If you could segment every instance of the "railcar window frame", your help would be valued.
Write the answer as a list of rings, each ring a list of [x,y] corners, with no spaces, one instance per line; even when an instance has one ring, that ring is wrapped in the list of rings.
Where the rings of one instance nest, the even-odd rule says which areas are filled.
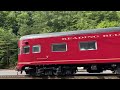
[[[97,50],[98,49],[97,45],[97,41],[81,41],[83,42],[79,42],[79,46],[80,51],[84,51]],[[82,43],[86,43],[86,44],[91,42],[94,42],[95,48],[96,49],[81,49],[81,45],[80,44]]]
[[[29,54],[30,52],[30,46],[28,44],[27,46],[23,46],[23,52],[22,50],[23,54]],[[29,47],[29,52],[27,53],[24,52],[24,48],[26,47]]]
[[[32,53],[40,53],[41,51],[41,45],[36,45],[32,46]],[[33,48],[35,47],[39,47],[39,52],[33,52]]]
[[[67,43],[52,43],[51,48],[52,48],[52,52],[67,52],[68,48],[67,47]],[[61,44],[65,44],[66,48],[65,47],[65,51],[54,51],[53,48],[54,45],[63,45]]]

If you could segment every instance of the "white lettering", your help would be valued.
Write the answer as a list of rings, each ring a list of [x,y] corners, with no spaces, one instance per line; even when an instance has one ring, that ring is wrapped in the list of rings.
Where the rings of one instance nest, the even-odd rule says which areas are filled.
[[[83,36],[80,38],[83,39],[85,37]]]
[[[87,36],[84,36],[84,38],[87,38]]]
[[[110,38],[112,35],[113,34],[109,34]]]
[[[68,37],[68,40],[72,39],[72,37]]]
[[[110,37],[107,35],[103,35],[103,37]]]
[[[119,35],[115,34],[113,35],[117,36]]]
[[[77,37],[73,37],[73,39],[79,39]]]
[[[62,38],[62,40],[68,40],[66,38]]]
[[[62,38],[62,40],[74,40],[81,39],[92,38],[96,38],[101,37],[99,35],[95,35],[93,36],[84,36],[72,37]],[[120,36],[120,34],[106,34],[102,35],[102,37],[109,37]]]
[[[78,39],[81,39],[81,37],[78,37]]]

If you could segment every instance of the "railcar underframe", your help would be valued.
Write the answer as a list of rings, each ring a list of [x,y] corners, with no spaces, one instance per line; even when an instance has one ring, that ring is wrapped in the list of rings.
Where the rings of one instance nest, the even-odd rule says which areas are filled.
[[[56,65],[57,64],[47,65],[26,65],[21,68],[21,74],[23,70],[24,71],[27,72],[25,73],[33,76],[45,76],[45,75],[49,76],[53,76],[53,75],[58,76],[65,75],[63,76],[67,75],[71,75],[75,74],[78,70],[78,67],[83,67],[87,72],[92,73],[100,73],[104,71],[105,70],[110,70],[114,73],[116,74],[120,74],[120,63],[105,63],[107,64],[103,63],[100,64],[96,63],[91,64],[93,63],[89,64],[68,64],[64,65],[60,64]]]

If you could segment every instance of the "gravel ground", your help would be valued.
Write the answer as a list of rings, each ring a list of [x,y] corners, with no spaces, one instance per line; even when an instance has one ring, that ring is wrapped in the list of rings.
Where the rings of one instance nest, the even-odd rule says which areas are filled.
[[[12,76],[11,75],[15,76],[13,75],[17,76],[15,75],[23,76],[21,75],[26,75],[24,71],[22,74],[20,72],[16,73],[18,72],[14,70],[2,69],[0,69],[0,79],[56,79],[54,78],[47,78],[49,77],[43,78],[38,78],[36,77],[37,78],[24,77],[26,78],[22,77],[19,78],[15,77],[8,77],[9,75]],[[81,77],[76,76],[74,77],[70,77],[64,78],[66,77],[60,78],[55,78],[58,79],[120,79],[120,78],[113,76],[108,76],[110,77],[106,76],[102,77],[104,76],[79,76]],[[90,74],[85,71],[86,70],[79,69],[80,72],[76,73],[79,74]],[[105,74],[108,74],[113,73],[109,70],[107,70],[102,72]],[[99,73],[98,72],[98,74],[99,74]],[[101,72],[101,74],[102,74],[102,73]]]
[[[0,75],[26,75],[24,71],[22,74],[19,74],[21,73],[14,70],[2,69],[0,69]]]

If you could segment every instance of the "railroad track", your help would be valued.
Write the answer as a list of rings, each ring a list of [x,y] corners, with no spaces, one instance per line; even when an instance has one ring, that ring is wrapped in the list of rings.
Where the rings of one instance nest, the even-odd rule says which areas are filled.
[[[120,75],[110,74],[74,74],[76,75],[68,76],[57,76],[59,77],[55,76],[44,76],[38,77],[34,77],[27,75],[2,75],[1,74],[0,79],[120,79]]]

